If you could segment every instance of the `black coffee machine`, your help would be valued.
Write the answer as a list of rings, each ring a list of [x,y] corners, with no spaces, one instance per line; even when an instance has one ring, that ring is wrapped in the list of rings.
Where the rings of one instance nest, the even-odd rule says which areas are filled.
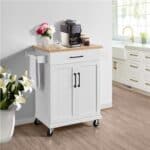
[[[81,37],[80,39],[81,31],[81,26],[80,24],[76,24],[76,21],[72,20],[68,20],[64,21],[61,25],[61,41],[63,46],[72,47],[77,47],[81,46]]]

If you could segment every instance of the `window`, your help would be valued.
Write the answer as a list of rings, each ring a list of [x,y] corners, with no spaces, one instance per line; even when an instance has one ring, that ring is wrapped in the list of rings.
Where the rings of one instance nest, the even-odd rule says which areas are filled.
[[[134,36],[139,39],[141,31],[142,32],[146,32],[150,37],[150,0],[113,0],[113,4],[112,8],[113,12],[113,38],[118,39],[124,37],[123,30],[125,27],[130,26],[132,29],[133,27]]]

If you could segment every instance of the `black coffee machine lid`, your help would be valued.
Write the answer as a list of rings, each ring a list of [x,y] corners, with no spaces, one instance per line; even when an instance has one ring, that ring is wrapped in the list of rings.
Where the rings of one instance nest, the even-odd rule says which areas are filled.
[[[76,21],[74,20],[69,19],[64,22],[67,24],[76,24]]]

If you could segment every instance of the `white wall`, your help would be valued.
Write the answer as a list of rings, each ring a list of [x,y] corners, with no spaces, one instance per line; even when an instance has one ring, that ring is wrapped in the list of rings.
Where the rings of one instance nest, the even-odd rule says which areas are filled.
[[[1,24],[2,20],[2,7],[1,0],[0,1],[0,59],[1,59],[2,45],[2,22]]]
[[[112,31],[111,28],[112,24],[111,7],[111,1],[107,0],[76,0],[78,1],[72,0],[73,1],[65,0],[55,0],[57,1],[49,0],[2,0],[2,49],[0,54],[1,58],[5,58],[5,62],[12,70],[17,72],[20,74],[27,66],[27,62],[23,59],[24,57],[19,53],[22,51],[31,45],[35,44],[35,40],[33,36],[31,36],[29,31],[36,25],[43,22],[47,22],[53,24],[61,20],[67,19],[69,18],[78,20],[82,24],[83,32],[87,33],[91,36],[94,43],[102,44],[104,46],[105,54],[105,58],[103,62],[103,84],[105,85],[103,91],[103,98],[102,105],[104,106],[111,105],[112,101],[112,86],[111,80],[112,82],[111,75],[112,77],[111,66],[112,53],[111,50],[111,40],[112,36],[111,35]],[[24,119],[28,120],[34,116],[34,104],[32,96],[30,96],[29,102],[22,107],[24,107],[17,115],[17,120]],[[14,59],[10,61],[11,56],[15,56],[15,53],[18,53],[23,57],[18,58],[16,54],[16,57],[12,57]]]

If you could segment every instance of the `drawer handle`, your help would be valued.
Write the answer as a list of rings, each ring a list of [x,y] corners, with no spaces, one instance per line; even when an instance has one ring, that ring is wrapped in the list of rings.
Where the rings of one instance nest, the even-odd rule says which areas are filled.
[[[132,81],[136,83],[138,82],[138,80],[130,79],[130,81]]]
[[[131,65],[130,66],[130,67],[135,68],[137,69],[138,67],[139,66]]]
[[[138,57],[138,55],[136,54],[130,54],[130,56],[133,56]]]
[[[150,72],[150,69],[146,69],[144,70]]]
[[[85,56],[81,55],[79,56],[70,56],[69,58],[73,59],[74,58],[81,58]]]
[[[146,59],[150,59],[150,56],[145,56]]]
[[[145,83],[145,85],[150,86],[150,83]]]

